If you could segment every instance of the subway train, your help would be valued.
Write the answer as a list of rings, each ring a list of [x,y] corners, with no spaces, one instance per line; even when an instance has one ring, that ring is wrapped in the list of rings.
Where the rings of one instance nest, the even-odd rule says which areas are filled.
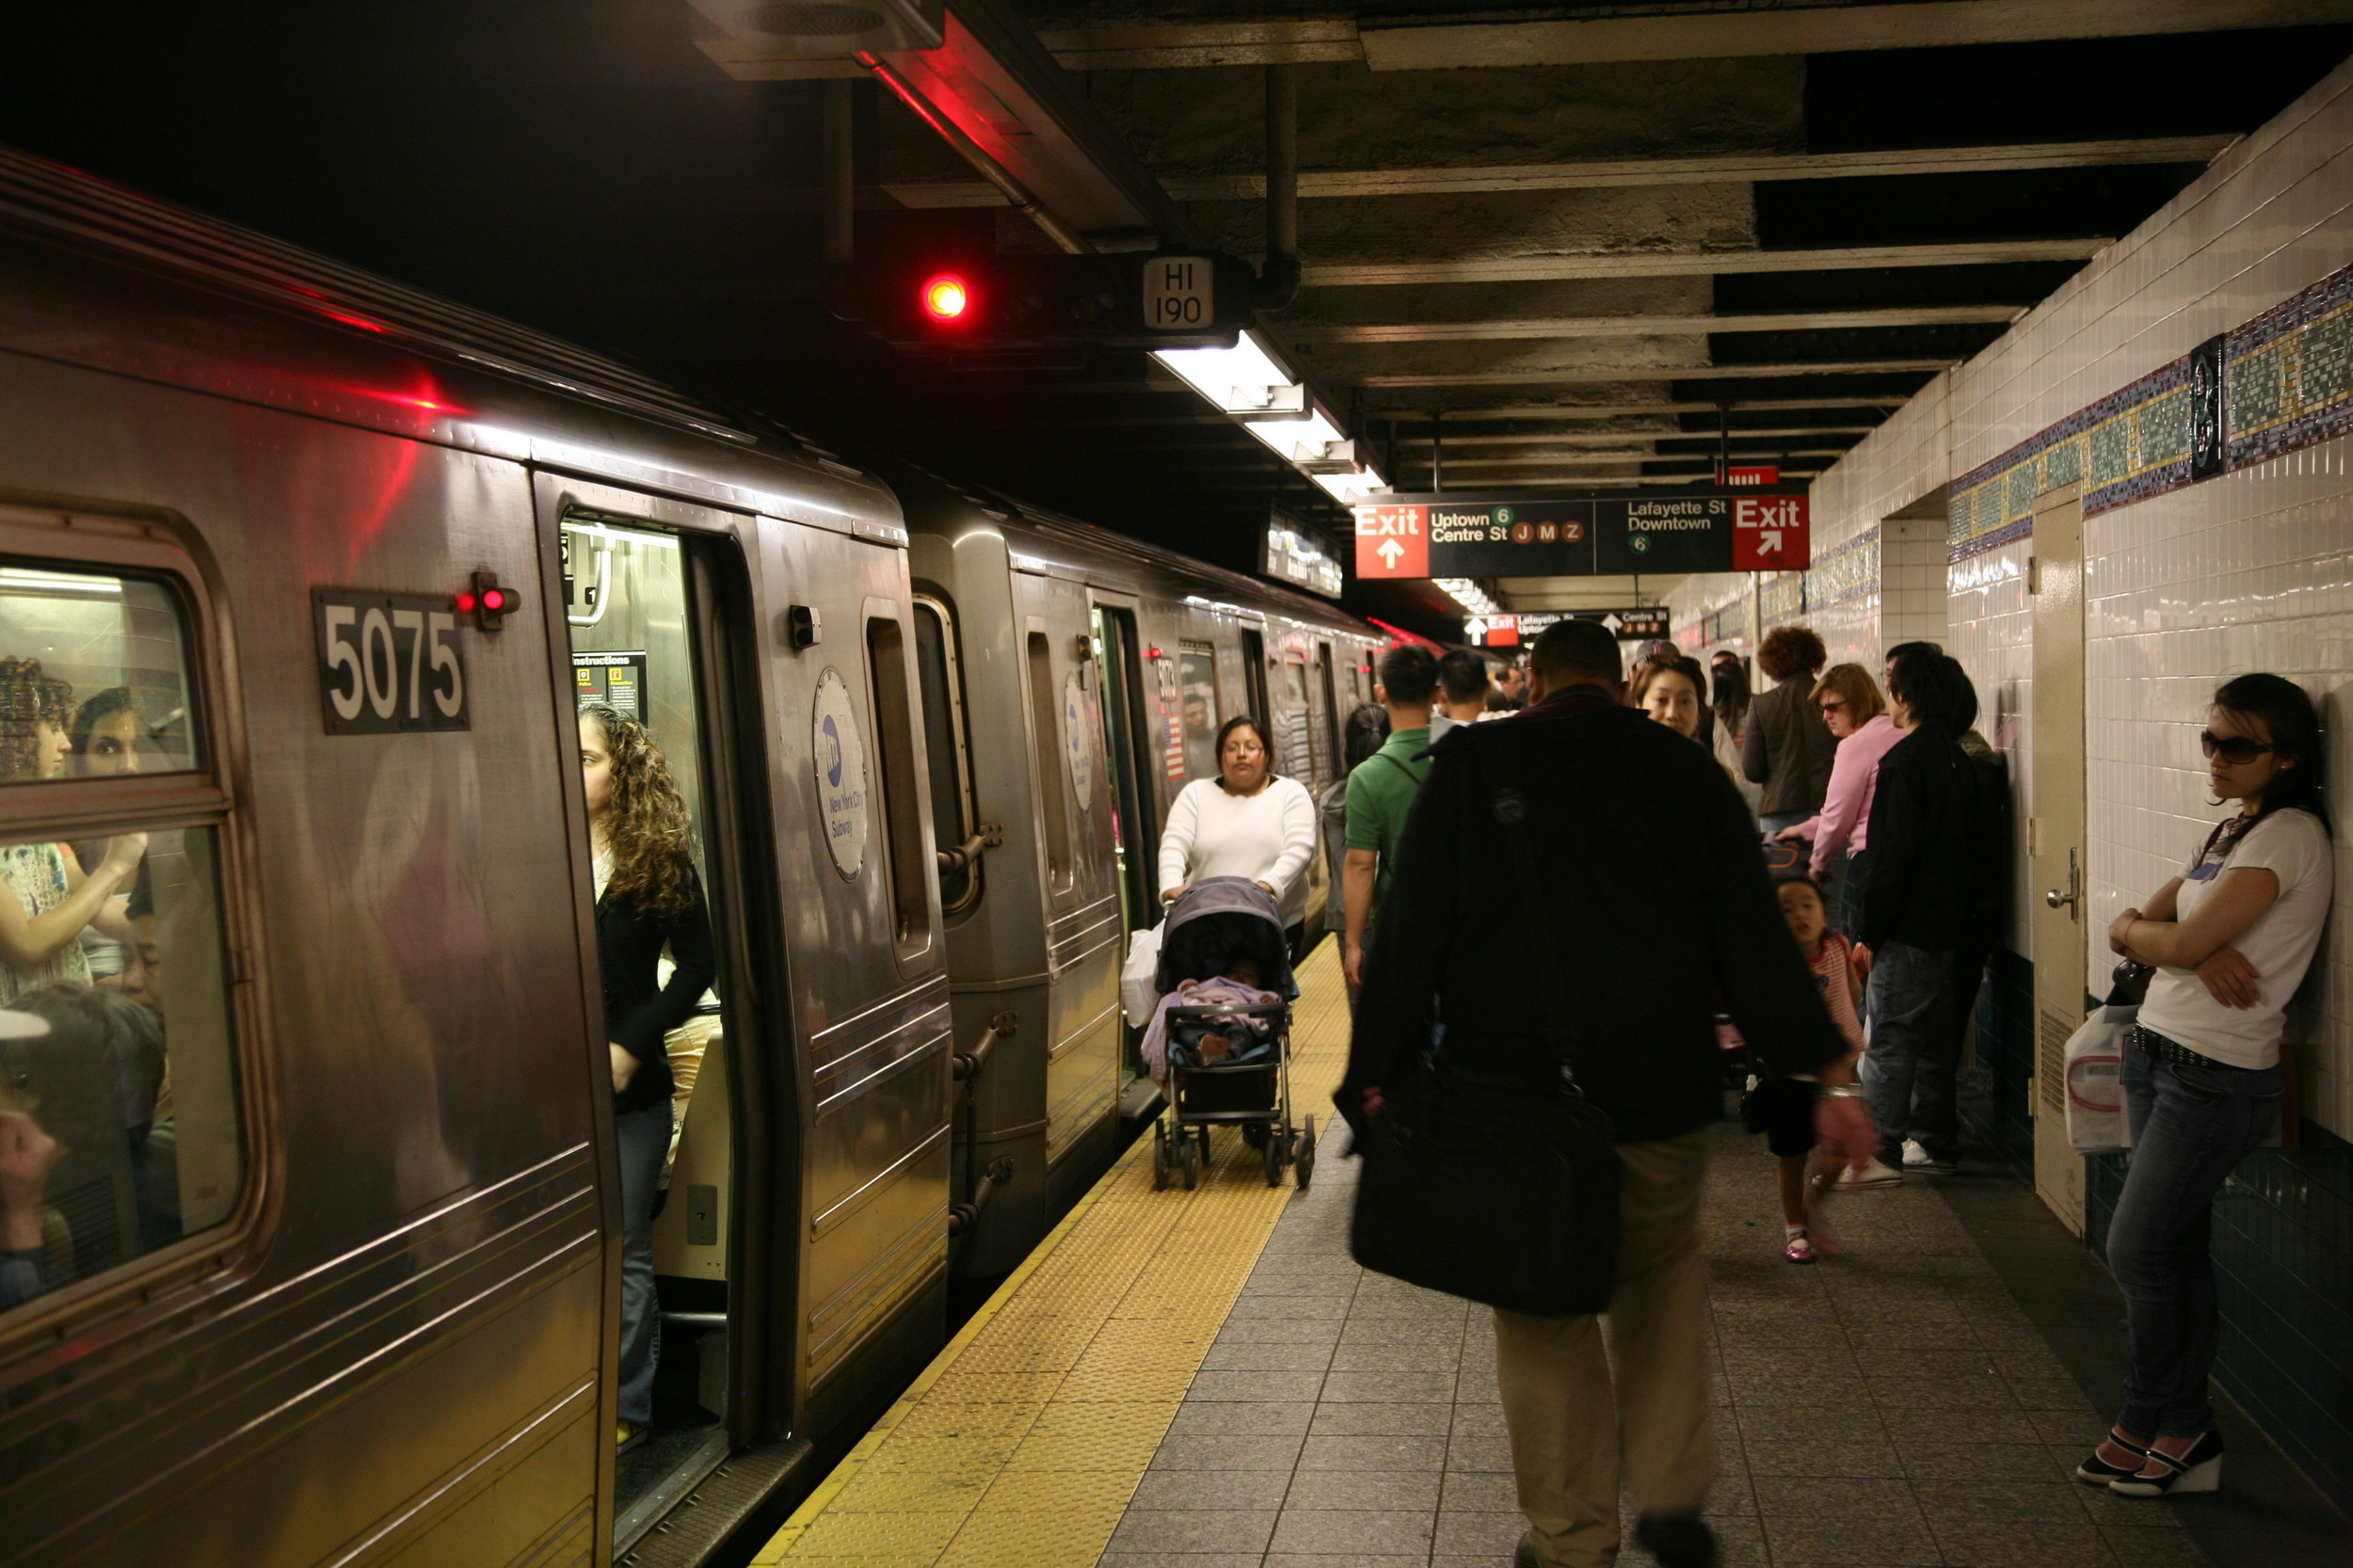
[[[599,356],[34,159],[0,150],[0,1564],[691,1563],[812,1474],[943,1342],[951,1282],[1011,1268],[1152,1108],[1114,998],[1127,935],[1153,910],[1156,825],[1225,714],[1266,714],[1284,768],[1320,788],[1337,776],[1340,714],[1367,694],[1375,632],[1321,603],[909,469],[884,477],[779,430],[760,433]],[[596,701],[644,719],[686,798],[716,936],[716,983],[669,1045],[680,1112],[654,1240],[664,1345],[651,1440],[616,1457],[618,1174],[576,708]],[[1325,895],[1321,858],[1297,915],[1312,932]]]

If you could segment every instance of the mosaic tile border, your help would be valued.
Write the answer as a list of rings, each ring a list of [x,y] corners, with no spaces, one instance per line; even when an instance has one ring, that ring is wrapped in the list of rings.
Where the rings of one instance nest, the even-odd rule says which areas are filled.
[[[1863,530],[1817,557],[1804,575],[1803,603],[1808,611],[1839,604],[1880,590],[1881,529],[1876,524]]]
[[[2085,515],[2095,515],[2191,484],[2189,356],[2182,357],[2075,412],[1954,481],[1949,494],[1949,559],[1958,560],[2028,536],[2035,498],[2068,484],[2082,482]],[[2353,265],[2349,265],[2230,331],[2225,337],[2229,428],[2225,470],[2234,471],[2353,430]]]

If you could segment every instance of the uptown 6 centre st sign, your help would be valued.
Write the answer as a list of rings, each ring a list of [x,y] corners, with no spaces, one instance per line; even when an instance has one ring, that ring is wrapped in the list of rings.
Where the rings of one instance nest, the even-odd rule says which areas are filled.
[[[1797,492],[1733,493],[1713,489],[1686,493],[1637,493],[1559,500],[1499,492],[1398,496],[1356,507],[1355,571],[1360,578],[1587,576],[1800,569],[1810,565],[1808,497]]]

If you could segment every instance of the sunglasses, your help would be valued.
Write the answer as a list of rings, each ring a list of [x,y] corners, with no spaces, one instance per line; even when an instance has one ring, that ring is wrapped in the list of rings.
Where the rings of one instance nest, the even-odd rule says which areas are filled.
[[[2278,750],[2275,744],[2259,743],[2243,736],[2218,737],[2210,731],[2201,730],[2199,738],[2202,753],[2209,759],[2218,758],[2231,766],[2242,765],[2254,761],[2259,756]]]

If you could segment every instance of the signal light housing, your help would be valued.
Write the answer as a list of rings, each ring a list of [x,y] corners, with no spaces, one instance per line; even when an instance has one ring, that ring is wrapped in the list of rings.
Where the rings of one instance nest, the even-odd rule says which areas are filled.
[[[502,628],[504,618],[520,606],[520,596],[515,589],[501,584],[495,571],[473,572],[470,587],[456,595],[456,607],[460,615],[473,617],[478,630],[493,633]]]

